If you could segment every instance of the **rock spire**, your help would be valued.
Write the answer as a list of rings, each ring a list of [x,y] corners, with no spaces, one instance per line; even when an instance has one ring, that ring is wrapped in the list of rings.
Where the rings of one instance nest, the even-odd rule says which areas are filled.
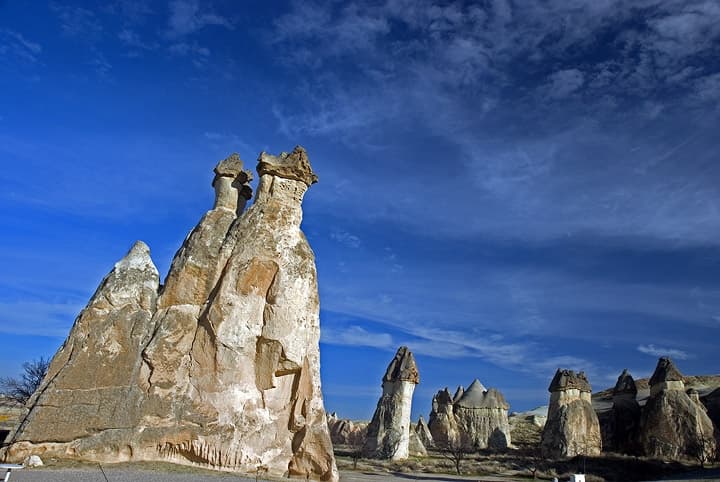
[[[419,373],[412,353],[407,347],[401,346],[391,361],[382,380],[383,393],[379,401],[371,422],[368,426],[367,436],[363,451],[367,457],[400,460],[408,458],[410,451],[411,421],[410,421],[412,398],[415,387],[419,382]]]
[[[684,389],[684,378],[669,357],[661,357],[658,362],[656,369],[650,380],[650,396],[643,408],[640,423],[640,443],[646,456],[674,459],[681,457],[697,457],[699,452],[703,452],[707,458],[715,452],[716,444],[713,425],[698,397],[691,397]]]
[[[599,422],[591,403],[591,387],[584,372],[577,372],[558,369],[550,384],[549,389],[551,394],[548,412],[548,418],[542,433],[541,444],[541,450],[546,457],[571,457],[582,454],[589,455],[597,455],[601,452],[602,443]]]
[[[319,358],[319,306],[314,255],[300,229],[303,197],[308,187],[317,180],[304,149],[299,147],[276,156],[261,152],[257,169],[260,177],[257,198],[250,208],[243,210],[252,193],[248,184],[251,177],[235,153],[215,167],[215,204],[193,229],[174,258],[162,292],[146,246],[138,243],[104,280],[86,308],[80,314],[66,342],[53,359],[50,372],[30,404],[30,412],[13,437],[7,453],[10,460],[21,460],[34,453],[102,462],[129,460],[160,460],[250,474],[262,466],[274,477],[292,476],[324,480],[338,480],[320,387]]]

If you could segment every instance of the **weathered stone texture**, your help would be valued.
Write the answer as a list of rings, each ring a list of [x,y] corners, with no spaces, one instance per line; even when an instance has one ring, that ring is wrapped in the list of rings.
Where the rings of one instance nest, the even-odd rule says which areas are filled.
[[[314,255],[300,229],[303,194],[316,179],[303,148],[277,156],[261,153],[258,166],[260,180],[256,202],[238,218],[249,195],[248,176],[236,154],[221,162],[215,169],[216,204],[197,225],[176,255],[159,299],[157,274],[144,245],[137,245],[106,279],[79,318],[65,344],[53,361],[50,372],[8,454],[16,459],[33,452],[101,461],[136,460],[164,460],[219,469],[252,472],[264,466],[270,475],[307,477],[335,481],[338,477],[320,389],[319,364],[319,305]]]
[[[421,442],[425,448],[433,448],[434,444],[433,438],[430,429],[421,414],[415,427],[415,431]]]
[[[454,414],[462,445],[483,449],[485,448],[502,449],[511,445],[510,430],[508,419],[508,413],[509,405],[502,394],[497,390],[492,388],[488,390],[476,379],[454,404]]]
[[[457,441],[459,436],[458,429],[454,414],[453,405],[453,399],[447,387],[439,391],[433,396],[432,403],[432,408],[428,422],[428,426],[434,442],[437,447],[444,447]]]
[[[363,446],[366,438],[368,422],[356,422],[351,420],[338,418],[336,414],[334,413],[328,416],[328,425],[330,432],[330,436],[333,444],[340,445],[345,445],[359,448]]]
[[[583,371],[576,374],[571,370],[562,370],[558,369],[549,387],[551,394],[547,421],[542,432],[541,449],[544,455],[548,457],[571,457],[582,454],[589,455],[598,455],[602,447],[601,433],[598,418],[591,404],[591,387]]]
[[[86,437],[97,437],[100,433],[132,428],[138,424],[139,410],[144,394],[136,382],[142,366],[140,353],[152,334],[151,318],[156,305],[159,276],[145,244],[138,241],[103,280],[88,304],[76,319],[67,339],[52,360],[47,374],[41,386],[28,403],[32,408],[10,440],[23,443],[51,441],[55,443],[70,443]],[[23,460],[29,454],[23,454],[15,459]]]
[[[408,348],[403,346],[399,348],[394,358],[390,363],[384,376],[382,385],[383,391],[372,420],[368,426],[366,441],[363,450],[365,456],[373,458],[386,458],[396,460],[406,459],[410,453],[411,420],[410,422],[412,396],[416,385],[419,381],[418,371],[412,354]],[[414,443],[414,452],[419,452],[418,441]]]
[[[619,377],[613,391],[613,406],[609,414],[608,434],[603,439],[603,449],[607,451],[613,451],[626,454],[638,455],[640,451],[638,439],[641,411],[640,406],[636,399],[638,391],[634,380],[628,371],[624,370]]]
[[[713,425],[698,397],[691,398],[684,390],[683,376],[668,357],[661,357],[655,372],[651,378],[651,395],[642,411],[640,426],[640,443],[646,455],[659,458],[674,459],[685,457],[696,458],[699,452],[704,452],[706,457],[712,457],[715,452],[716,444]]]

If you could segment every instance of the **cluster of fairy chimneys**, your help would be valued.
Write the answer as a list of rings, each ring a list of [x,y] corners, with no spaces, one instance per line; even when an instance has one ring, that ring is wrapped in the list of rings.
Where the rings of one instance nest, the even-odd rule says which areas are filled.
[[[421,416],[416,424],[411,424],[412,397],[415,385],[419,383],[419,374],[413,355],[407,347],[400,347],[382,378],[383,391],[371,422],[367,426],[338,418],[334,413],[328,419],[332,440],[338,444],[361,445],[363,456],[370,458],[401,460],[409,456],[426,455],[428,447],[442,449],[463,447],[468,449],[503,448],[510,446],[510,429],[508,421],[509,406],[500,392],[494,389],[487,389],[476,379],[466,390],[459,386],[454,397],[450,395],[448,389],[440,390],[433,398],[429,424]]]
[[[544,455],[550,457],[571,457],[577,455],[598,455],[602,450],[633,455],[643,455],[665,459],[692,458],[703,458],[707,460],[715,453],[716,443],[714,434],[716,430],[695,389],[685,390],[684,377],[669,357],[661,357],[649,382],[649,397],[642,408],[638,400],[638,391],[635,381],[626,369],[620,375],[614,388],[612,408],[597,415],[591,403],[591,387],[584,372],[575,373],[571,370],[557,370],[549,388],[551,393],[547,421],[542,433],[541,446]]]

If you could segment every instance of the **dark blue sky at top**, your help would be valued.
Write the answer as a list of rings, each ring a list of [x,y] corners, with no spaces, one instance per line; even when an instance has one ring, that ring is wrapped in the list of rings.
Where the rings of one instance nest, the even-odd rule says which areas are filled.
[[[0,1],[0,331],[3,341],[0,375],[17,373],[23,360],[54,353],[99,281],[137,238],[148,243],[161,273],[166,273],[175,250],[212,202],[212,166],[236,150],[251,168],[260,150],[276,153],[303,144],[321,180],[306,195],[303,227],[316,254],[321,294],[321,363],[327,408],[347,417],[370,418],[383,372],[398,345],[406,344],[416,353],[421,373],[413,414],[428,413],[432,394],[445,386],[468,385],[474,378],[502,390],[515,411],[546,403],[546,388],[557,366],[586,370],[595,388],[609,387],[624,367],[639,377],[650,374],[659,355],[672,354],[684,373],[719,373],[720,290],[720,5],[714,0],[575,0],[454,2],[387,0],[368,2],[204,2],[194,1],[34,2]]]

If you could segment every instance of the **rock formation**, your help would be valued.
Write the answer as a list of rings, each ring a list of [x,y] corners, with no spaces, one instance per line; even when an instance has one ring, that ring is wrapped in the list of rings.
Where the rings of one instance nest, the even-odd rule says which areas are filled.
[[[428,426],[434,442],[437,447],[441,448],[458,440],[458,429],[454,414],[453,403],[453,399],[447,387],[443,390],[439,390],[433,397],[432,402],[432,409],[429,417]]]
[[[425,448],[430,448],[434,446],[434,442],[429,428],[421,414],[415,427],[415,431],[418,437]]]
[[[509,406],[504,397],[498,390],[492,388],[488,390],[476,379],[453,405],[455,418],[462,445],[482,449],[487,448],[502,449],[510,446],[510,427],[508,421],[508,412]]]
[[[656,369],[650,380],[650,396],[642,411],[640,426],[640,442],[646,456],[673,459],[684,457],[696,458],[702,454],[709,459],[715,452],[716,445],[713,425],[698,397],[685,392],[683,377],[670,358],[662,357],[658,362]]]
[[[703,397],[701,397],[701,400],[706,409],[707,414],[717,429],[716,438],[720,438],[720,388],[717,388]]]
[[[416,385],[419,381],[419,376],[413,355],[407,347],[401,346],[390,363],[382,381],[383,392],[368,428],[366,441],[363,450],[365,456],[372,458],[385,458],[395,460],[405,459],[409,456],[412,396]]]
[[[138,384],[142,369],[141,351],[154,332],[151,321],[156,305],[159,282],[159,274],[150,257],[149,247],[138,241],[103,280],[85,308],[80,312],[65,342],[53,358],[44,381],[27,404],[31,409],[9,440],[16,443],[10,450],[13,459],[21,461],[30,455],[56,450],[62,455],[67,452],[90,450],[101,453],[105,451],[100,439],[111,437],[114,432],[131,429],[139,425],[139,409],[144,397],[144,391]],[[121,459],[129,457],[129,447],[118,445],[109,445],[110,457]],[[35,454],[32,444],[43,444]]]
[[[636,399],[638,391],[634,380],[626,368],[618,378],[617,382],[613,390],[613,405],[611,410],[606,413],[607,424],[601,424],[605,429],[603,439],[603,450],[621,453],[639,455],[638,437],[641,409]]]
[[[589,455],[596,455],[600,453],[602,445],[599,422],[591,403],[591,387],[584,373],[558,369],[549,387],[551,394],[547,421],[542,433],[541,448],[544,456],[556,458],[563,457],[571,457],[582,454]]]
[[[319,365],[319,306],[314,255],[300,229],[303,193],[317,180],[303,148],[297,147],[292,153],[273,156],[262,152],[258,160],[259,187],[256,202],[243,212],[251,192],[247,183],[250,177],[235,154],[215,167],[216,203],[187,238],[174,259],[164,286],[158,296],[158,275],[145,245],[138,242],[110,273],[76,321],[65,344],[55,356],[46,379],[29,404],[31,410],[15,434],[6,455],[13,461],[35,454],[108,462],[127,460],[163,460],[230,471],[254,472],[263,466],[273,476],[294,476],[334,480],[338,479],[320,388]]]
[[[330,432],[330,436],[333,444],[340,445],[346,445],[354,447],[363,447],[366,438],[368,422],[355,422],[351,420],[338,418],[334,412],[328,418],[328,425]]]

